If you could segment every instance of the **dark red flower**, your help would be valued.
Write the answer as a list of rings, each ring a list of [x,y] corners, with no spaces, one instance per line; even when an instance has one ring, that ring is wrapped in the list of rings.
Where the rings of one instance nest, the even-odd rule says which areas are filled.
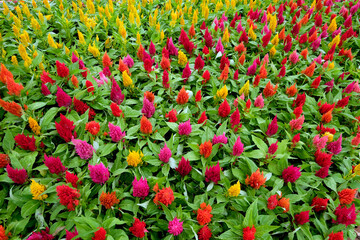
[[[326,167],[321,167],[315,174],[315,176],[319,177],[324,179],[325,178],[328,176],[329,167],[331,166],[324,166]]]
[[[28,136],[23,135],[25,134],[19,134],[15,136],[14,139],[17,144],[17,146],[25,150],[34,151],[36,151],[35,139],[33,135],[31,138]]]
[[[219,116],[223,117],[223,118],[227,117],[230,113],[231,109],[229,104],[228,103],[226,99],[225,99],[223,103],[221,103],[218,109],[218,112]]]
[[[300,167],[295,167],[292,165],[283,170],[282,174],[282,178],[283,178],[285,183],[291,182],[292,183],[293,183],[301,176]]]
[[[182,76],[184,82],[185,84],[188,80],[191,74],[191,70],[189,66],[189,62],[188,62],[183,71]]]
[[[278,203],[277,196],[277,194],[270,196],[267,201],[267,205],[268,209],[272,210],[276,208]]]
[[[177,168],[175,170],[183,177],[189,174],[192,169],[192,168],[190,164],[189,160],[186,160],[183,156],[179,163]]]
[[[28,177],[27,173],[25,169],[15,169],[13,168],[8,164],[6,168],[8,176],[14,183],[19,184],[23,184],[27,181],[26,180]]]
[[[343,207],[340,205],[335,209],[334,214],[336,215],[337,219],[335,222],[333,219],[333,223],[343,224],[347,226],[353,224],[355,224],[356,216],[355,204],[352,204],[351,207],[347,208],[348,207],[344,206]]]
[[[119,105],[123,102],[125,96],[122,93],[121,89],[117,82],[116,82],[114,78],[112,81],[112,86],[110,96],[111,101],[112,101]]]
[[[304,225],[305,223],[309,222],[309,211],[304,211],[300,213],[295,215],[294,217],[295,219],[296,224],[300,225]]]
[[[297,107],[302,106],[304,105],[306,100],[306,96],[305,93],[303,94],[298,94],[296,99],[293,102],[292,107]]]
[[[64,107],[69,107],[71,105],[72,101],[71,97],[66,93],[58,86],[57,89],[56,98],[56,102],[57,102],[59,107],[66,106]]]
[[[166,70],[163,72],[162,81],[163,87],[167,89],[168,88],[170,87],[169,82],[169,75],[167,71]]]
[[[105,240],[106,238],[106,230],[102,227],[101,227],[94,233],[94,237],[92,237],[92,240]]]
[[[336,107],[337,108],[343,108],[347,106],[348,105],[350,96],[346,96],[348,97],[343,98],[337,102]]]
[[[330,166],[333,163],[331,162],[333,154],[329,154],[325,152],[322,152],[320,149],[316,151],[314,155],[315,155],[315,160],[318,165],[322,167]]]
[[[89,115],[89,119],[90,121],[93,120],[96,114],[94,110],[89,107],[88,105],[80,100],[79,100],[74,97],[74,107],[75,111],[81,115],[83,115],[89,109],[90,109],[88,115]]]
[[[311,206],[312,206],[314,211],[317,212],[323,211],[326,210],[329,199],[324,198],[320,198],[316,196],[316,197],[313,198]]]
[[[73,137],[76,138],[76,132],[74,131],[75,127],[74,122],[66,118],[64,115],[60,114],[60,119],[59,123],[55,121],[55,126],[60,137],[64,139],[66,142],[70,142]]]
[[[77,183],[79,179],[76,174],[71,173],[67,171],[66,172],[66,176],[65,174],[66,181],[67,183],[71,183],[71,185],[75,188],[77,188]]]
[[[58,76],[63,77],[67,77],[69,74],[69,70],[64,63],[60,63],[59,61],[56,61],[56,65],[57,71]]]
[[[52,86],[56,81],[52,79],[49,75],[49,73],[47,73],[44,69],[40,77],[41,81],[43,84],[50,83]]]
[[[199,239],[200,240],[209,240],[211,238],[212,234],[211,230],[210,229],[206,224],[205,226],[204,226],[199,230],[197,234]]]
[[[329,234],[329,239],[327,240],[344,240],[343,234],[342,230],[341,232],[335,233],[333,232]]]
[[[55,174],[59,174],[65,172],[67,169],[62,163],[59,157],[55,157],[51,156],[48,157],[45,153],[44,155],[44,159],[45,159],[44,163],[48,168],[50,172],[50,173]]]
[[[197,55],[199,56],[195,59],[195,64],[194,69],[197,70],[202,70],[204,67],[204,62],[202,58],[201,59],[201,55]]]
[[[220,173],[221,169],[219,165],[219,162],[217,162],[217,164],[208,168],[207,166],[206,169],[205,174],[206,180],[205,178],[206,182],[213,181],[216,185],[220,179]]]
[[[277,115],[273,118],[272,122],[268,125],[268,128],[266,134],[269,138],[270,137],[276,134],[278,130]]]

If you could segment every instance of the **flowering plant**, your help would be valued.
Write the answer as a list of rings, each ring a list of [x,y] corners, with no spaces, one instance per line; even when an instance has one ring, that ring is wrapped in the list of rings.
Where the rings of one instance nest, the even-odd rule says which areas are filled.
[[[360,162],[359,57],[359,0],[270,1],[240,0],[162,1],[158,0],[140,1],[87,0],[83,1],[9,1],[2,1],[0,17],[0,152],[0,239],[94,239],[246,239],[356,239],[355,226],[360,224],[357,214],[360,204],[357,194],[360,187]]]

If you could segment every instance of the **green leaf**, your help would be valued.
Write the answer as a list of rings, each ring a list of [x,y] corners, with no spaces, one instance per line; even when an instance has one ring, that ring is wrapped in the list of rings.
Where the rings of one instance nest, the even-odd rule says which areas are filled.
[[[221,234],[218,238],[221,239],[228,239],[226,240],[233,239],[238,239],[239,237],[238,235],[231,230],[227,230],[227,231]]]
[[[255,233],[256,238],[259,238],[263,236],[263,235],[268,233],[280,227],[278,226],[274,226],[264,225],[260,225],[262,226],[257,226],[256,229],[256,235]]]
[[[31,110],[36,110],[41,108],[45,106],[46,106],[47,103],[45,102],[37,102],[33,103],[29,105],[28,104],[28,109]]]
[[[27,154],[21,161],[22,165],[28,172],[32,171],[32,167],[35,161],[38,154],[38,152],[34,152]]]
[[[125,221],[121,221],[117,218],[113,217],[112,218],[106,219],[103,223],[103,227],[106,229],[110,229],[114,227],[116,225],[120,225],[125,223]]]
[[[263,152],[266,153],[268,149],[268,147],[264,141],[257,137],[253,135],[252,134],[252,139],[257,147]]]
[[[104,146],[100,148],[100,157],[101,157],[105,156],[109,154],[115,150],[117,146],[117,144],[113,143],[109,143]]]
[[[30,219],[30,217],[28,217],[20,221],[12,221],[8,226],[7,230],[10,232],[11,232],[12,236],[15,236],[23,231],[28,223]]]
[[[329,177],[325,179],[324,182],[326,185],[328,187],[332,190],[336,192],[337,191],[336,184],[335,180],[331,177]]]
[[[40,124],[42,131],[44,131],[45,132],[48,128],[49,130],[50,124],[51,122],[55,120],[54,119],[59,110],[60,109],[56,107],[52,107],[54,108],[49,109],[41,120],[40,119]]]
[[[4,151],[8,152],[12,150],[14,147],[15,142],[14,137],[11,130],[10,129],[6,129],[8,130],[5,130],[5,135],[3,139],[2,148],[3,146]]]
[[[21,209],[21,215],[24,219],[25,218],[35,213],[37,208],[40,206],[40,201],[38,200],[32,200],[27,202],[26,202]]]
[[[170,129],[171,129],[175,132],[178,132],[178,124],[173,122],[166,122],[166,123]]]
[[[246,227],[248,226],[251,227],[257,223],[258,211],[257,204],[258,200],[256,198],[255,200],[250,206],[247,210],[246,213],[243,223],[243,226]]]

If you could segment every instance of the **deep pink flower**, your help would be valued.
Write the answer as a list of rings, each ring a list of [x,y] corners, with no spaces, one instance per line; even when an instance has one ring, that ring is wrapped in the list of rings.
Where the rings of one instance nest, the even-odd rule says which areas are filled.
[[[225,133],[222,133],[224,134],[217,136],[215,134],[212,140],[212,144],[214,145],[218,143],[220,143],[219,149],[220,148],[224,145],[222,144],[227,144],[227,136],[226,138]]]
[[[277,115],[276,115],[272,121],[268,126],[268,128],[266,134],[269,138],[270,137],[276,134],[278,130]]]
[[[107,169],[101,161],[100,163],[95,165],[91,165],[89,164],[88,166],[90,174],[90,176],[93,182],[99,184],[104,184],[109,178],[110,174],[108,168]]]
[[[195,64],[194,69],[197,70],[202,70],[204,67],[204,62],[202,58],[201,59],[201,55],[197,55],[199,56],[195,59]]]
[[[355,224],[356,216],[355,204],[352,204],[351,207],[347,208],[348,207],[344,206],[343,207],[340,205],[335,209],[334,214],[335,214],[337,218],[335,222],[333,219],[333,223],[343,224],[347,226],[353,224]]]
[[[205,175],[206,181],[206,182],[213,181],[216,185],[220,179],[220,173],[221,169],[218,160],[217,164],[210,167],[206,167]]]
[[[180,222],[180,218],[179,220],[176,216],[172,221],[169,221],[168,228],[168,232],[173,235],[176,236],[182,233],[183,229],[183,222]]]
[[[248,68],[247,73],[248,76],[252,76],[255,75],[257,67],[257,64],[255,60]]]
[[[145,117],[150,118],[152,117],[155,112],[155,107],[152,102],[151,102],[145,97],[144,96],[143,102],[143,106],[141,112],[142,113],[143,113]]]
[[[216,53],[221,52],[223,55],[224,53],[224,47],[221,40],[221,36],[218,41],[215,49]]]
[[[66,106],[64,107],[69,107],[71,105],[72,101],[71,97],[67,94],[58,86],[57,89],[56,98],[56,102],[57,102],[59,107]]]
[[[185,67],[183,71],[182,76],[184,82],[185,84],[188,80],[191,74],[191,70],[189,66],[189,62],[188,62]]]
[[[149,186],[147,182],[146,178],[141,177],[138,181],[136,178],[137,177],[135,177],[132,183],[133,189],[133,196],[136,197],[145,198],[149,193]]]
[[[236,156],[240,156],[244,150],[244,145],[241,141],[240,136],[238,136],[237,141],[236,139],[235,143],[233,147],[233,150],[232,155]]]
[[[54,174],[58,174],[59,175],[60,173],[64,173],[67,169],[62,163],[59,157],[55,157],[51,156],[48,157],[45,153],[44,155],[44,159],[45,159],[44,163],[48,168],[50,172],[50,173]]]
[[[339,154],[342,150],[342,145],[341,147],[342,141],[342,134],[340,134],[340,138],[339,136],[338,140],[332,142],[327,145],[327,150],[334,154],[335,155]]]
[[[6,168],[8,177],[15,183],[18,184],[23,184],[27,181],[26,180],[28,177],[27,173],[25,169],[15,169],[13,168],[8,164]]]
[[[124,98],[124,93],[123,95],[120,87],[117,82],[116,82],[114,78],[112,81],[112,86],[110,95],[110,99],[114,102],[119,105],[123,102]]]
[[[278,141],[276,141],[276,142],[270,145],[268,149],[268,153],[272,155],[275,154],[278,148]]]
[[[190,164],[189,160],[186,160],[183,156],[179,163],[177,168],[175,170],[183,177],[189,174],[192,169],[192,168]]]
[[[295,167],[292,165],[283,170],[282,174],[282,178],[283,178],[285,183],[291,182],[293,183],[301,176],[300,167]]]
[[[81,159],[85,159],[86,160],[92,158],[93,154],[94,151],[95,153],[95,150],[92,145],[89,144],[85,141],[83,141],[79,139],[74,139],[74,137],[71,141],[75,146],[76,153],[78,154]]]
[[[120,127],[115,125],[110,122],[108,123],[109,131],[109,135],[111,138],[113,142],[118,142],[126,136],[125,131],[123,133]]]
[[[232,127],[233,129],[236,125],[240,124],[240,114],[238,108],[236,108],[236,109],[230,117],[231,128]]]
[[[156,54],[156,50],[155,46],[151,40],[149,47],[149,53],[152,57],[153,56]]]
[[[42,230],[38,232],[34,232],[25,240],[50,240],[54,239],[54,236],[50,234],[49,233],[49,229],[47,226],[46,230]]]
[[[260,109],[264,107],[264,100],[262,96],[262,93],[260,93],[260,95],[256,98],[254,102],[254,106],[260,108]]]
[[[158,155],[160,160],[165,163],[168,163],[170,158],[171,158],[172,154],[170,149],[167,147],[166,142],[164,146],[162,149],[161,149],[159,154]]]
[[[289,59],[292,64],[296,64],[299,60],[299,57],[295,49],[293,52],[293,53],[290,54]]]
[[[127,68],[131,68],[134,64],[134,62],[130,55],[129,54],[125,57],[124,56],[123,62],[129,67]]]
[[[71,232],[65,229],[66,231],[66,240],[73,240],[71,239],[76,240],[81,240],[81,238],[73,238],[79,235],[77,230],[75,226],[74,228],[74,230],[75,231]]]
[[[191,131],[192,133],[192,127],[190,121],[190,119],[187,121],[179,124],[178,131],[179,129],[179,135],[188,135],[186,136],[190,135]]]
[[[320,138],[320,135],[319,134],[317,135],[313,138],[313,144],[316,148],[317,150],[322,149],[325,147],[328,140],[328,136],[326,136],[326,135]]]
[[[51,93],[46,85],[47,84],[42,83],[41,87],[41,91],[44,96],[47,96],[51,94]]]

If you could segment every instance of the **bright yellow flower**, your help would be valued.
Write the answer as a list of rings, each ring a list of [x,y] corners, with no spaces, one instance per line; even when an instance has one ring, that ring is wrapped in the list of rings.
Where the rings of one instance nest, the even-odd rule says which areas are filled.
[[[275,55],[276,53],[276,49],[274,45],[270,50],[270,55],[271,57]]]
[[[207,5],[204,9],[204,11],[203,15],[206,21],[208,19],[209,15],[209,9]]]
[[[5,16],[9,14],[10,11],[7,5],[6,6],[6,1],[3,1],[3,13]]]
[[[88,47],[88,51],[96,58],[100,56],[100,52],[98,48],[96,47],[95,42],[94,40],[93,45],[91,45],[91,42]]]
[[[3,47],[2,49],[2,58],[5,58],[7,52],[6,51]]]
[[[28,58],[29,58],[27,53],[26,51],[26,47],[25,49],[24,45],[20,44],[18,48],[19,53],[23,60],[26,61],[27,59]]]
[[[256,4],[256,0],[255,1],[251,0],[250,1],[249,5],[250,9],[254,8],[254,7]]]
[[[271,41],[271,43],[275,46],[277,46],[279,42],[279,37],[277,33],[275,36]]]
[[[228,29],[229,28],[226,28],[223,35],[222,41],[225,42],[229,42],[229,39],[230,35]]]
[[[27,17],[28,19],[31,15],[31,14],[28,7],[26,3],[20,2],[22,6],[22,10],[23,12]]]
[[[360,164],[356,165],[358,166],[355,166],[354,170],[353,170],[356,175],[360,175]]]
[[[338,34],[328,45],[329,48],[332,48],[335,43],[336,47],[339,43],[340,41],[340,34]]]
[[[225,84],[220,90],[217,90],[217,92],[216,96],[219,98],[226,99],[226,98],[228,94],[228,90]]]
[[[127,162],[129,166],[132,166],[137,167],[140,163],[141,165],[142,159],[143,155],[144,156],[142,152],[140,151],[134,151],[130,150],[129,153],[129,155],[127,157]],[[125,70],[124,72],[126,72]]]
[[[54,40],[50,34],[49,32],[47,39],[48,37],[48,43],[51,47],[56,48],[57,48],[57,46]]]
[[[40,184],[35,181],[32,179],[31,181],[30,190],[33,197],[32,199],[37,200],[43,200],[47,198],[49,196],[46,194],[42,194],[46,189],[45,185]]]
[[[39,10],[38,14],[39,20],[42,22],[40,23],[44,23],[44,16],[43,15]]]
[[[164,31],[162,30],[160,34],[160,40],[161,42],[164,38]]]
[[[77,12],[77,6],[75,2],[73,1],[72,0],[72,5],[74,13],[75,12]]]
[[[32,28],[36,31],[39,31],[41,27],[38,21],[33,17],[31,19],[31,24]]]
[[[223,4],[221,0],[219,0],[217,3],[215,8],[215,12],[217,12],[221,10],[223,6]]]
[[[337,28],[336,17],[334,17],[331,22],[328,28],[328,32],[330,33],[334,32]]]
[[[46,8],[50,10],[51,10],[51,7],[48,1],[49,0],[43,0],[43,2]]]
[[[11,61],[13,65],[17,66],[18,65],[18,61],[16,56],[14,54],[11,58]]]
[[[327,140],[328,143],[333,141],[333,139],[334,135],[329,132],[325,132],[323,135],[323,136],[327,136],[328,138],[328,142]]]
[[[123,21],[120,21],[119,32],[119,34],[124,38],[122,39],[126,39],[126,37],[127,33],[125,28],[124,25]]]
[[[178,63],[181,65],[185,65],[188,61],[188,60],[185,54],[180,50],[178,52]]]
[[[95,14],[95,8],[94,4],[92,0],[87,0],[86,3],[86,4],[89,14]]]
[[[68,55],[69,55],[70,51],[71,50],[67,48],[69,47],[65,46],[65,54]]]
[[[15,9],[17,13],[18,17],[22,22],[23,20],[23,18],[20,7],[18,6],[16,6]]]
[[[193,25],[197,24],[198,20],[198,13],[199,15],[198,10],[197,8],[194,12],[192,20],[192,24],[195,24]]]
[[[13,32],[16,37],[19,37],[20,31],[20,29],[15,25],[13,25],[12,28]]]
[[[249,94],[249,90],[250,84],[249,79],[239,91],[239,93],[240,97],[243,93],[245,95],[243,96],[248,96]]]
[[[255,41],[257,37],[253,30],[253,26],[251,25],[249,29],[248,34],[251,39]]]
[[[336,63],[332,62],[328,65],[329,70],[333,69],[335,64]]]
[[[83,45],[86,44],[84,37],[84,35],[78,30],[79,43]]]
[[[46,69],[45,68],[42,62],[39,64],[39,69],[42,70]]]
[[[127,71],[123,71],[122,74],[123,79],[123,83],[125,87],[128,87],[133,85],[133,82],[129,75],[128,76]]]
[[[31,117],[28,118],[29,125],[31,129],[35,135],[39,135],[40,133],[41,127],[39,126],[37,121]]]
[[[238,180],[237,183],[233,185],[228,189],[228,193],[230,197],[235,197],[239,195],[240,194],[241,186]]]
[[[277,19],[276,14],[272,16],[271,16],[270,20],[269,27],[272,32],[275,32],[277,25]]]
[[[141,37],[139,32],[137,32],[137,38],[136,42],[139,46],[141,43]]]
[[[33,8],[37,8],[37,5],[35,1],[36,0],[32,0],[32,4]]]

